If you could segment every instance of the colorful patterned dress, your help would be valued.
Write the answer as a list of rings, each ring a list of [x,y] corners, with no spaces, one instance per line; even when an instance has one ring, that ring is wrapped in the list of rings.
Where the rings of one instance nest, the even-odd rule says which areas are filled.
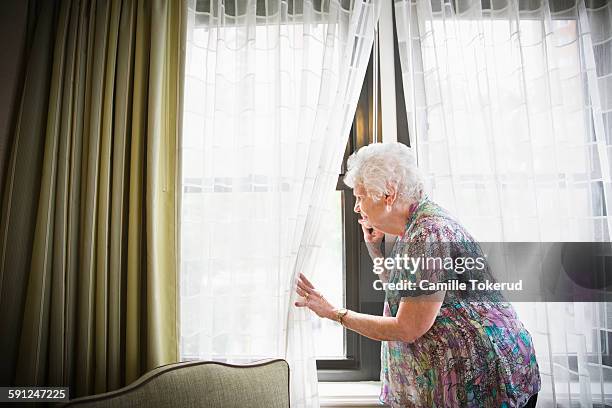
[[[397,341],[383,341],[381,348],[381,401],[393,407],[522,407],[532,395],[540,390],[541,381],[531,337],[518,318],[512,306],[506,302],[500,292],[488,292],[477,298],[469,298],[460,291],[447,291],[438,316],[429,331],[412,343]],[[424,255],[442,257],[473,256],[483,255],[479,246],[468,232],[442,208],[426,197],[411,212],[404,235],[397,240],[390,257],[406,255],[416,257]],[[423,268],[412,271],[397,268],[389,271],[389,282],[399,282],[403,280],[439,282],[449,277],[434,268]],[[414,292],[387,290],[383,316],[396,316],[401,299],[419,294]],[[431,242],[449,243],[432,247]]]

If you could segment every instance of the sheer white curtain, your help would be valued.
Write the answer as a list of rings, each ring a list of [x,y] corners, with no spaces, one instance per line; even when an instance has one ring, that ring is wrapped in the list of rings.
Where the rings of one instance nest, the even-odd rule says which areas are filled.
[[[401,62],[412,141],[416,146],[420,165],[428,179],[433,198],[458,216],[480,241],[609,241],[611,231],[610,160],[612,136],[612,6],[605,1],[438,0],[395,0],[395,6]],[[533,335],[543,379],[543,389],[537,405],[586,406],[610,401],[612,394],[612,375],[609,346],[612,318],[610,305],[581,303],[547,304],[517,304],[519,312]]]
[[[190,0],[188,10],[188,27],[183,132],[183,170],[181,304],[181,354],[184,359],[194,358],[241,362],[273,357],[287,358],[291,368],[291,406],[317,406],[317,380],[309,313],[294,308],[294,283],[298,272],[310,273],[315,256],[318,224],[335,189],[342,158],[372,46],[374,26],[378,17],[379,3],[366,0],[313,2],[278,0],[254,1]]]

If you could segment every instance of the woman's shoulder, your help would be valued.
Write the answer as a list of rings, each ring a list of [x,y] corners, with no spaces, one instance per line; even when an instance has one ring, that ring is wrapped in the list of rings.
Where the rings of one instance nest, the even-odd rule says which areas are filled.
[[[453,241],[473,241],[474,239],[466,229],[451,213],[431,199],[425,198],[417,210],[417,213],[413,221],[407,230],[404,238],[411,241],[420,240]]]

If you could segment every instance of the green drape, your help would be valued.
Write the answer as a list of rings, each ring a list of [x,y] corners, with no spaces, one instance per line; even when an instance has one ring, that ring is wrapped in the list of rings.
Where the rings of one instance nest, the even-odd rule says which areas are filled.
[[[74,397],[120,388],[151,368],[178,360],[178,294],[179,162],[179,133],[182,53],[184,41],[184,2],[171,0],[59,0],[57,4],[51,71],[45,120],[38,135],[44,142],[40,180],[31,198],[26,191],[13,198],[5,193],[2,220],[3,277],[19,272],[10,269],[11,235],[24,233],[14,228],[26,228],[28,224],[13,226],[15,200],[24,196],[39,203],[33,219],[34,229],[30,264],[26,267],[27,278],[15,378],[16,385],[70,385]],[[29,167],[9,166],[6,186],[19,184]],[[11,156],[12,164],[24,159],[17,133]],[[21,111],[30,109],[25,97]]]

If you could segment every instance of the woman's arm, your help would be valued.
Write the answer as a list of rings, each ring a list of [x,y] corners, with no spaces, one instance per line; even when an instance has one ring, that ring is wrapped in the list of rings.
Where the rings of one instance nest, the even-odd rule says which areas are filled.
[[[444,295],[443,291],[435,294],[424,296],[430,299],[405,298],[401,302],[396,317],[388,317],[371,315],[350,311],[343,317],[342,322],[345,327],[371,339],[383,341],[394,341],[413,342],[427,332],[433,324],[441,306]],[[332,319],[336,319],[336,313],[335,309]]]
[[[350,311],[344,316],[342,320],[345,327],[371,339],[383,341],[396,341],[413,342],[427,332],[433,324],[440,308],[445,292],[442,291],[429,295],[412,298],[402,298],[396,317],[376,316]],[[299,307],[307,307],[321,317],[336,320],[336,313],[338,309],[334,308],[314,287],[301,273],[296,292],[306,300],[294,303]]]

